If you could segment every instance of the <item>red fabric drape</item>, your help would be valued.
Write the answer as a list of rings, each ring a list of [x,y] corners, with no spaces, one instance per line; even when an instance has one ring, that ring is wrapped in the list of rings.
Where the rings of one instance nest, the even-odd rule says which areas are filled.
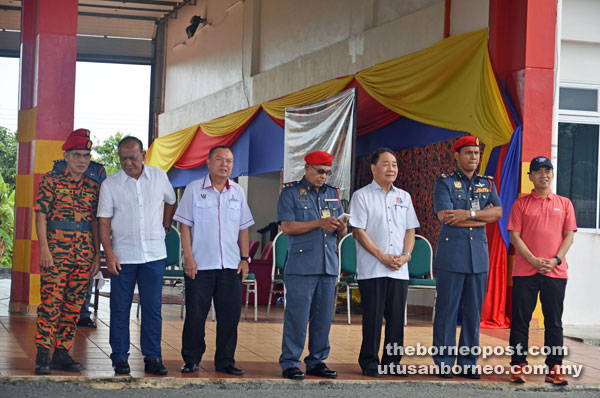
[[[506,328],[510,327],[510,321],[506,314],[507,274],[507,249],[499,229],[498,223],[488,225],[486,231],[488,239],[489,261],[488,283],[487,290],[483,305],[480,328]],[[501,187],[500,185],[502,168],[508,147],[508,144],[504,144],[501,148],[494,178],[494,182],[499,193]]]
[[[231,146],[245,130],[258,113],[258,110],[246,123],[232,133],[221,136],[208,136],[199,128],[195,136],[186,150],[183,154],[173,166],[181,169],[188,169],[198,167],[206,164],[210,148],[220,145],[224,145]]]

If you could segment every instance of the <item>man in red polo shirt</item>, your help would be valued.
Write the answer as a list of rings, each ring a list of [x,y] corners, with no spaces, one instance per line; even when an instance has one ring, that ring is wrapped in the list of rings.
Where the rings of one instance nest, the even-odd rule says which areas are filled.
[[[550,189],[554,176],[553,165],[548,158],[540,156],[533,159],[530,164],[529,177],[535,187],[530,194],[524,195],[515,201],[512,208],[509,221],[510,241],[516,250],[513,271],[512,308],[512,321],[510,335],[510,345],[514,350],[510,363],[512,367],[511,382],[524,384],[523,367],[527,365],[528,335],[529,325],[539,292],[545,326],[544,346],[551,350],[545,362],[549,369],[544,381],[558,385],[568,385],[567,379],[561,374],[563,338],[562,320],[563,304],[567,279],[567,263],[565,255],[572,244],[574,234],[577,230],[574,209],[570,199],[554,194]]]

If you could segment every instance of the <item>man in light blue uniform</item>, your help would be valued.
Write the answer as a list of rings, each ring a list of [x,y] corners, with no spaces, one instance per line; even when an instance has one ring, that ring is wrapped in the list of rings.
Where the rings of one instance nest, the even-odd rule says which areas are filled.
[[[481,376],[474,368],[478,357],[472,353],[472,348],[479,346],[479,328],[482,308],[486,290],[489,261],[485,224],[497,221],[502,215],[501,204],[491,177],[482,176],[475,173],[480,161],[479,139],[472,136],[466,136],[457,140],[451,149],[457,162],[456,172],[441,175],[437,180],[433,197],[434,209],[442,225],[437,244],[434,266],[436,273],[437,296],[433,334],[433,345],[439,350],[434,360],[439,370],[439,375],[444,378],[452,377],[451,369],[457,358],[457,364],[461,367],[460,376],[478,380]],[[462,323],[458,351],[456,345],[456,324],[458,308],[462,298]]]
[[[305,175],[302,180],[284,185],[279,199],[277,219],[284,233],[289,236],[287,261],[285,267],[286,304],[282,346],[282,353],[279,360],[284,377],[300,381],[306,377],[299,367],[306,338],[307,325],[310,319],[309,334],[309,354],[305,359],[307,374],[327,378],[337,378],[337,372],[329,369],[323,361],[327,358],[330,350],[328,337],[332,319],[336,278],[338,274],[337,239],[345,234],[347,229],[347,222],[337,218],[343,213],[337,188],[324,184],[331,173],[332,155],[325,152],[317,151],[306,155]]]

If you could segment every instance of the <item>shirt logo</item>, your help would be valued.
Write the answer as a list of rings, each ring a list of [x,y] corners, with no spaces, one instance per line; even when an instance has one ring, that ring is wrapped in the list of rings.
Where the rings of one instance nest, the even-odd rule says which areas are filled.
[[[402,202],[401,198],[397,196],[396,199],[396,203],[398,204],[402,203]]]
[[[300,188],[299,190],[299,194],[302,195],[307,195],[307,190],[304,188]]]
[[[478,187],[483,187],[486,185],[482,183],[476,183],[475,186]]]
[[[454,181],[454,187],[458,189],[462,188],[462,183],[459,181]]]
[[[559,208],[554,208],[554,211],[561,211],[561,209]]]
[[[206,199],[207,194],[206,196],[206,194],[202,194],[200,195],[202,199]]]

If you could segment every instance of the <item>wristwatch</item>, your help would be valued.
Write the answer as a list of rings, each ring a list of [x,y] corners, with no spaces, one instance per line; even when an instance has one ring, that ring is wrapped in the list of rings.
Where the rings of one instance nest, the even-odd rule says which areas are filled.
[[[409,257],[408,261],[410,261],[412,257],[411,254],[412,253],[406,252],[402,252],[401,255],[407,255]]]
[[[562,261],[560,257],[558,256],[553,257],[557,260],[557,265],[561,265],[562,263]]]
[[[471,218],[473,218],[477,215],[476,214],[475,210],[470,210],[470,214],[469,212]]]
[[[242,256],[241,259],[241,261],[246,261],[249,265],[251,262],[251,257],[247,256],[249,257],[246,257]]]

